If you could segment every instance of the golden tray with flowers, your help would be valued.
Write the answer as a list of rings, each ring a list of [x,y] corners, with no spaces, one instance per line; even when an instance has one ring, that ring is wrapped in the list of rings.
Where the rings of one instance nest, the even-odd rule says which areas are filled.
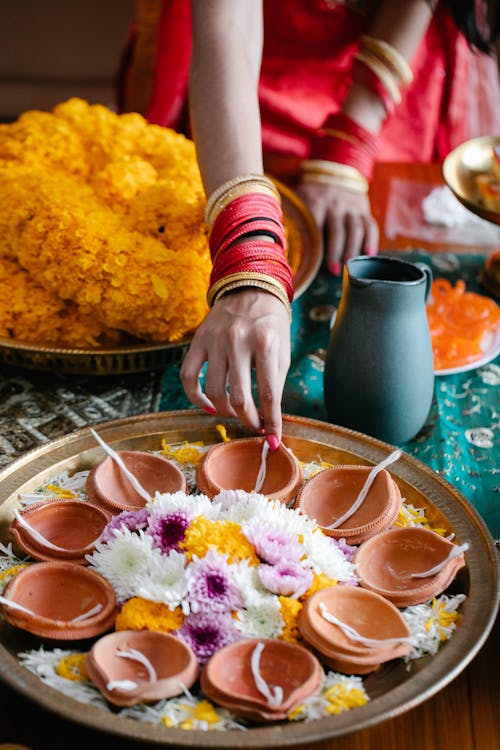
[[[401,659],[389,661],[363,679],[368,700],[352,703],[348,708],[300,720],[288,720],[244,727],[211,725],[212,714],[204,707],[205,724],[191,720],[175,725],[159,718],[138,720],[139,714],[111,711],[105,705],[82,701],[47,684],[39,686],[48,665],[21,663],[20,656],[37,645],[33,638],[0,621],[0,676],[8,684],[26,697],[59,716],[91,729],[147,743],[181,747],[267,747],[296,746],[340,736],[361,730],[406,712],[434,695],[458,675],[480,650],[493,626],[499,605],[498,560],[493,540],[480,516],[460,493],[437,473],[404,452],[390,471],[407,507],[420,510],[417,521],[455,540],[468,543],[467,561],[446,593],[460,600],[460,614],[452,636],[433,651],[421,654],[408,664]],[[191,471],[194,465],[193,452],[207,450],[210,445],[247,436],[236,420],[227,420],[222,426],[214,416],[191,410],[143,415],[99,424],[96,428],[103,443],[114,450],[158,452],[177,460]],[[32,497],[55,476],[66,475],[70,480],[85,472],[102,459],[102,451],[87,427],[23,455],[0,474],[0,541],[5,547],[8,525],[22,498]],[[348,429],[309,419],[284,415],[284,442],[305,468],[346,464],[368,466],[386,462],[394,450],[388,444]],[[445,611],[447,627],[458,613]],[[435,637],[439,640],[443,631],[438,628]],[[424,612],[426,629],[429,622]]]
[[[139,113],[116,114],[106,107],[74,98],[55,106],[51,112],[26,111],[14,122],[0,126],[0,361],[10,365],[75,374],[102,375],[146,371],[180,360],[192,336],[208,311],[206,297],[211,266],[204,215],[206,201],[193,142],[175,131],[148,123]],[[322,245],[316,226],[304,203],[290,188],[276,181],[281,197],[296,298],[301,295],[316,275],[322,258]]]
[[[172,343],[148,343],[130,339],[130,343],[117,346],[102,346],[95,348],[69,348],[29,343],[0,336],[0,361],[5,364],[34,370],[53,371],[70,375],[83,375],[96,376],[128,374],[162,368],[170,364],[180,363],[191,340],[190,335]],[[317,228],[307,207],[294,191],[278,181],[274,180],[280,190],[288,236],[288,258],[293,271],[294,289],[294,299],[299,298],[312,283],[320,267],[323,256],[322,242]]]

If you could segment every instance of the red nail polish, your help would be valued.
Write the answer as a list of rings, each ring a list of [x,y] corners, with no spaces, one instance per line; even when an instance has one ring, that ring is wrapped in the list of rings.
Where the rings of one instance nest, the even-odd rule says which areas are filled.
[[[263,428],[258,430],[257,429],[257,433],[260,435],[264,435],[265,433],[265,429]]]
[[[276,435],[268,435],[266,439],[271,451],[275,451],[279,448],[280,442],[277,437]]]
[[[377,254],[377,250],[374,248],[367,248],[369,247],[365,248],[365,254],[368,256],[373,256]]]
[[[341,267],[340,263],[336,262],[335,262],[328,264],[328,268],[331,274],[335,276],[339,276],[341,272]]]
[[[214,407],[210,407],[206,406],[208,407],[202,407],[205,412],[209,414],[213,415],[217,413],[217,411]]]

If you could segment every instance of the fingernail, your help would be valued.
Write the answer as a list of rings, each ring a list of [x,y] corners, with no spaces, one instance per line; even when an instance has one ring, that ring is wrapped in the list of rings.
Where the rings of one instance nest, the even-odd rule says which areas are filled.
[[[277,437],[276,435],[268,435],[266,439],[271,451],[275,451],[279,448],[280,442]]]
[[[341,272],[341,267],[340,263],[336,262],[333,262],[328,265],[328,268],[331,274],[335,276],[339,276]]]
[[[257,433],[261,435],[264,435],[266,431],[264,430],[266,429],[262,428],[258,430],[257,429]]]
[[[213,415],[217,413],[217,411],[214,407],[210,407],[206,406],[207,407],[202,407],[205,412],[209,414]]]
[[[377,250],[374,248],[369,247],[365,248],[365,254],[369,256],[373,256],[377,254]]]

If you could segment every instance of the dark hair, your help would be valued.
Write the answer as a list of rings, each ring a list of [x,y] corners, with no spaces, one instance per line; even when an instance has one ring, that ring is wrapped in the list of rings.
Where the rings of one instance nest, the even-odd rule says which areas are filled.
[[[499,32],[499,27],[500,17],[498,11],[498,0],[482,0],[482,10],[480,10],[482,18],[478,18],[476,7],[477,3],[476,0],[447,0],[455,23],[458,29],[462,31],[470,45],[483,52],[489,53],[492,52],[492,46]]]

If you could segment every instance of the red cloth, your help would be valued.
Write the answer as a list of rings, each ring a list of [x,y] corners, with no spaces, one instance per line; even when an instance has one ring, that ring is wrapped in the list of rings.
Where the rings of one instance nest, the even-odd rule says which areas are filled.
[[[366,18],[342,5],[319,0],[264,0],[264,51],[259,89],[264,153],[289,155],[304,158],[309,157],[311,140],[328,115],[340,108],[351,80],[351,68],[360,35],[366,31]],[[457,30],[445,8],[440,5],[412,61],[414,81],[403,93],[402,102],[383,126],[378,139],[378,159],[382,161],[405,161],[428,162],[442,159],[456,145],[470,137],[465,113],[470,105],[469,67],[472,53],[463,35]],[[189,0],[163,0],[156,70],[151,103],[146,115],[149,121],[186,132],[187,93],[189,60],[192,48],[190,6]]]

